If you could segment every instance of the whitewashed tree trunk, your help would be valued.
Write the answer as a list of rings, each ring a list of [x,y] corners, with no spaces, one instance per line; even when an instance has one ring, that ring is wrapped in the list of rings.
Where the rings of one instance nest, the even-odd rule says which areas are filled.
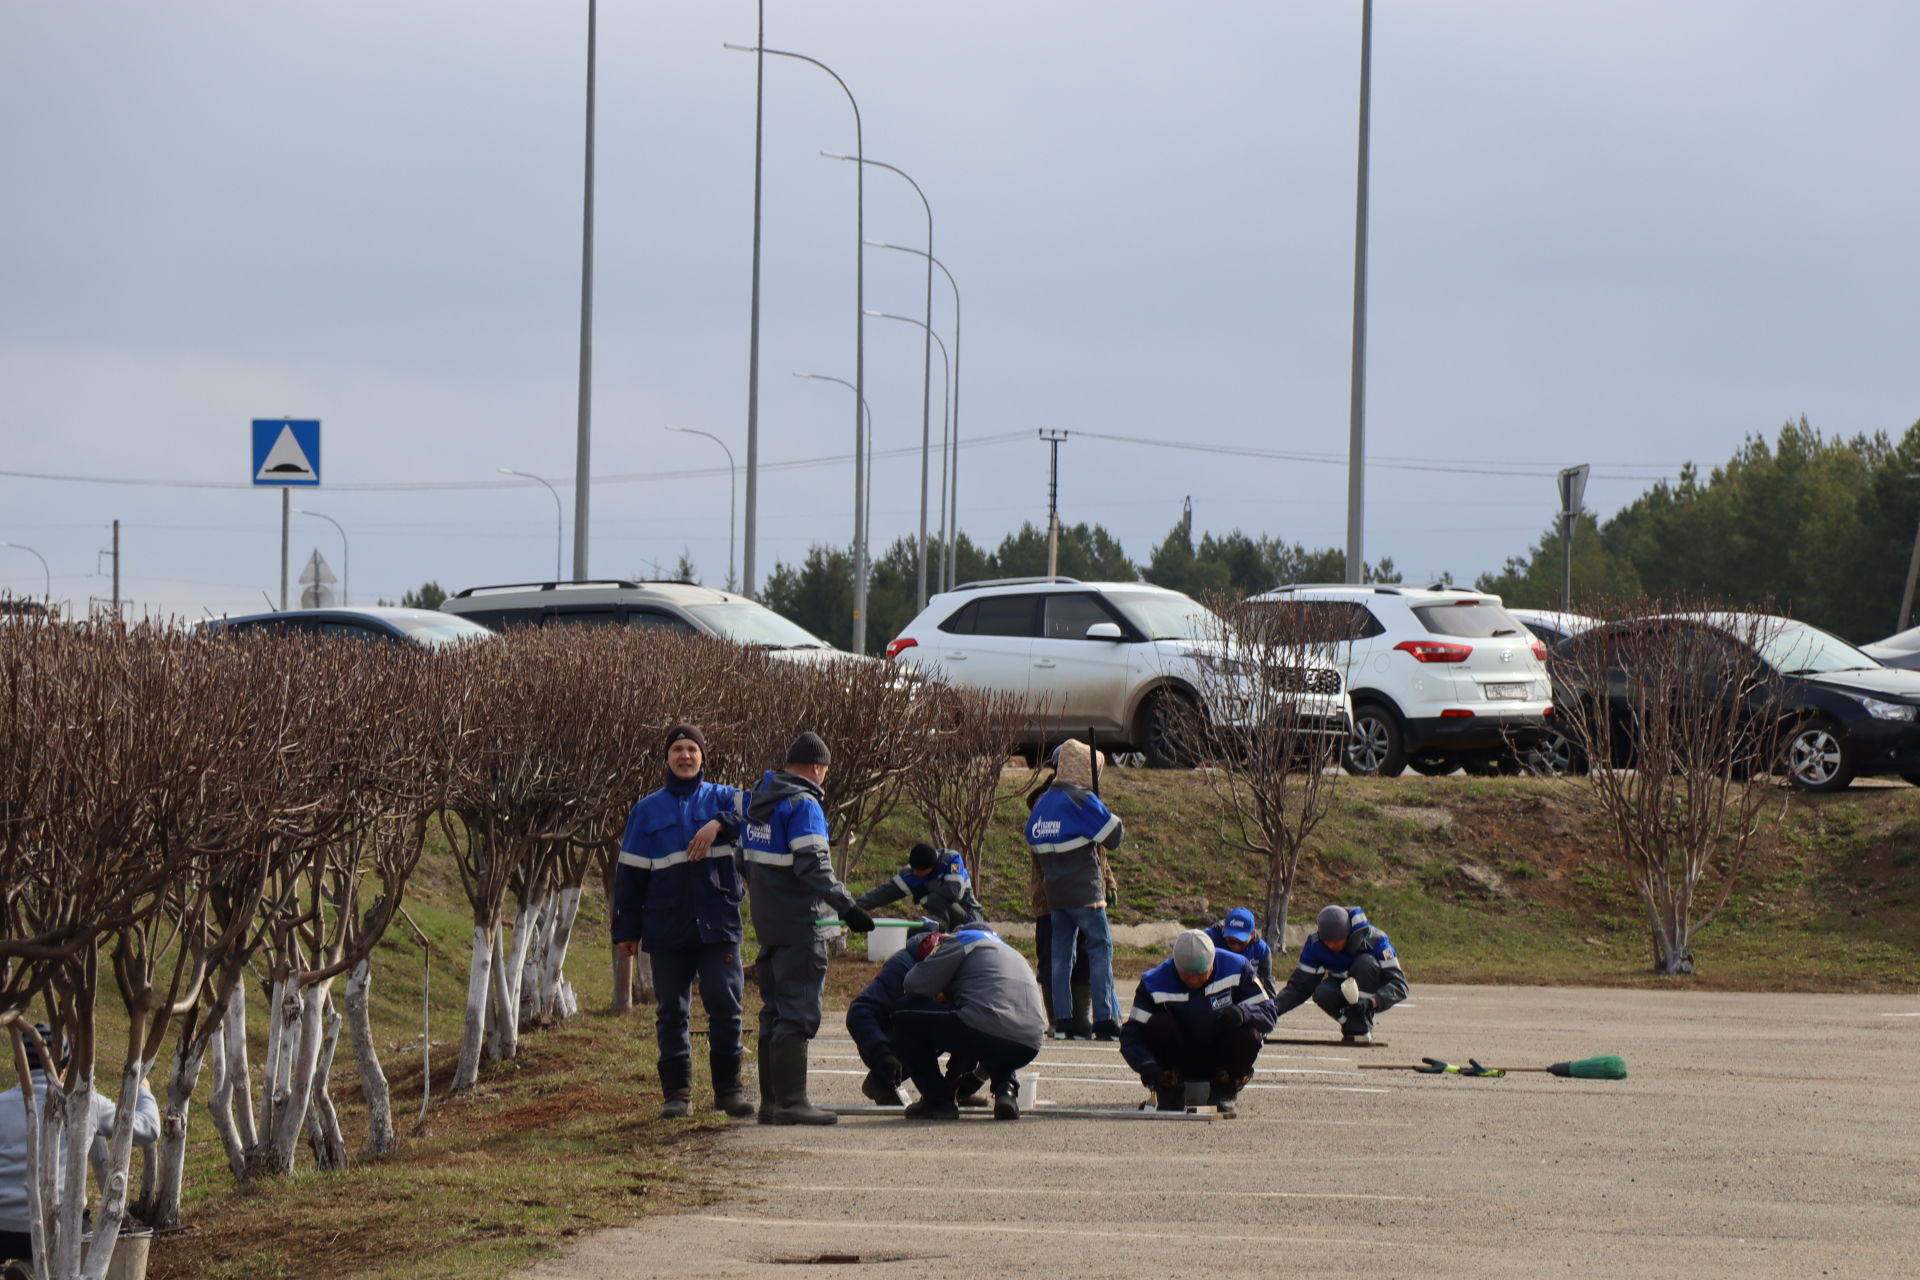
[[[520,922],[516,920],[515,931],[516,942],[511,955],[503,928],[495,931],[491,955],[492,995],[489,1028],[489,1045],[492,1059],[497,1062],[509,1061],[517,1055],[518,1033],[518,951],[517,940],[521,935]]]
[[[337,1050],[342,1017],[328,995],[323,1002],[322,1014],[324,1029],[305,1112],[305,1128],[317,1168],[331,1173],[348,1169],[347,1150],[338,1115],[330,1094],[331,1066]]]
[[[243,1151],[255,1145],[257,1138],[251,1093],[251,1073],[247,1035],[246,1000],[246,984],[242,980],[234,989],[226,1016],[226,1058],[231,1117]]]
[[[152,1226],[163,1230],[180,1226],[180,1203],[183,1187],[188,1117],[191,1101],[209,1046],[209,1039],[203,1039],[177,1050],[168,1080],[158,1146],[146,1165],[157,1174],[150,1212]],[[223,1082],[221,1030],[215,1027],[212,1039],[215,1065],[212,1093],[219,1095]],[[227,1145],[227,1133],[221,1131],[223,1145]]]
[[[523,957],[516,973],[518,1025],[522,1031],[541,1024],[545,1020],[544,973],[556,915],[554,895],[544,894],[526,907],[516,927],[516,949]],[[520,935],[524,928],[524,940]]]
[[[102,1201],[93,1223],[93,1241],[86,1251],[85,1263],[80,1273],[82,1280],[104,1280],[126,1215],[132,1148],[132,1129],[140,1087],[151,1071],[152,1063],[136,1058],[128,1062],[123,1072],[119,1097],[122,1101],[107,1145],[106,1174],[101,1181]],[[86,1139],[91,1146],[91,1115],[86,1126]]]
[[[557,896],[541,980],[541,1013],[546,1019],[564,1019],[572,1017],[578,1010],[578,1001],[572,985],[565,977],[565,966],[573,926],[577,918],[582,892],[579,886],[570,886],[560,891]]]
[[[389,1084],[380,1062],[370,1023],[369,996],[371,977],[371,960],[363,959],[352,971],[343,996],[357,1070],[368,1109],[368,1141],[366,1150],[370,1154],[384,1154],[393,1150],[395,1143]]]
[[[283,1175],[293,1171],[299,1138],[307,1120],[324,1037],[322,1022],[332,980],[311,984],[304,993],[292,992],[283,1003],[292,1009],[297,1019],[291,1029],[283,1030],[282,1063],[286,1081],[276,1090],[275,1111],[269,1136],[268,1168]]]
[[[503,972],[509,984],[503,992],[499,1008],[506,1014],[505,1021],[510,1024],[510,1034],[503,1035],[503,1060],[512,1059],[517,1053],[518,1035],[524,1024],[521,1017],[523,982],[533,941],[538,932],[539,920],[545,900],[544,895],[530,905],[524,903],[515,920],[510,949],[504,958]]]
[[[263,1066],[263,1077],[256,1147],[272,1148],[279,1125],[282,1101],[285,1096],[285,1079],[293,1054],[293,1042],[299,1034],[300,1009],[297,997],[283,977],[273,981],[270,989],[269,1026]]]
[[[474,928],[469,983],[460,1057],[451,1089],[456,1093],[471,1089],[477,1081],[489,1004],[489,980],[493,949],[493,928],[477,923]]]
[[[241,1044],[237,1064],[233,1041],[233,1010],[231,1006],[212,1043],[212,1064],[213,1076],[208,1106],[209,1115],[226,1153],[230,1169],[236,1181],[244,1184],[247,1176],[247,1154],[253,1143],[240,1129],[235,1106],[245,1106],[247,1125],[251,1128],[250,1082],[244,1050],[244,1021],[240,1025]],[[236,989],[232,998],[237,1003],[243,1000],[242,990]]]
[[[86,1180],[91,1139],[91,1104],[93,1089],[90,1073],[68,1091],[59,1121],[60,1142],[55,1154],[57,1158],[53,1196],[57,1209],[56,1245],[44,1280],[72,1280],[80,1275]]]

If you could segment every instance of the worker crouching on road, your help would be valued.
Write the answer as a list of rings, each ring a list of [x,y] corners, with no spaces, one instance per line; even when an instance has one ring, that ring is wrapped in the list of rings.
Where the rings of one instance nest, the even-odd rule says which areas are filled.
[[[736,1117],[751,1116],[755,1109],[741,1088],[743,990],[741,899],[745,888],[735,857],[739,826],[736,789],[703,780],[705,740],[696,725],[676,724],[665,738],[665,785],[636,802],[625,829],[613,891],[611,934],[621,953],[630,956],[643,949],[650,962],[656,996],[656,1038],[665,1117],[686,1116],[691,1102],[692,1057],[688,1023],[693,985],[697,978],[709,1025],[708,1055],[717,1109]]]
[[[827,941],[833,928],[817,923],[837,913],[854,932],[871,932],[874,922],[833,873],[822,789],[831,762],[828,747],[818,735],[807,731],[792,742],[783,769],[767,771],[747,802],[741,847],[747,866],[752,918],[760,948],[754,967],[762,998],[759,1026],[761,1124],[836,1124],[836,1114],[814,1107],[807,1096],[808,1043],[820,1029],[822,992],[828,966]]]
[[[1271,947],[1258,936],[1255,918],[1252,912],[1245,908],[1235,908],[1219,923],[1205,930],[1217,947],[1241,955],[1254,969],[1263,986],[1270,992],[1277,990],[1273,972]]]
[[[1108,876],[1103,850],[1119,847],[1125,827],[1091,788],[1094,765],[1092,748],[1071,738],[1055,751],[1056,780],[1042,793],[1027,819],[1026,838],[1041,871],[1050,922],[1049,986],[1055,1034],[1063,1038],[1072,1034],[1072,976],[1076,944],[1086,948],[1095,1039],[1118,1037],[1120,1012],[1112,971],[1112,936],[1106,909]]]
[[[857,900],[862,908],[871,913],[890,903],[909,897],[924,915],[934,920],[944,930],[952,931],[963,924],[985,918],[985,910],[974,892],[964,858],[959,852],[951,849],[936,849],[930,844],[916,843],[910,852],[908,864],[889,880],[871,888]]]
[[[1361,908],[1329,904],[1319,914],[1314,933],[1302,947],[1295,971],[1275,999],[1281,1015],[1310,999],[1340,1024],[1344,1040],[1354,1043],[1371,1043],[1374,1017],[1407,998],[1408,986],[1397,956],[1387,935],[1372,925]]]
[[[863,1094],[878,1105],[905,1106],[910,1101],[899,1088],[908,1075],[889,1038],[895,1012],[907,1002],[904,986],[909,971],[949,935],[930,928],[910,934],[905,945],[885,960],[875,977],[848,1006],[846,1027],[869,1074],[861,1085]],[[986,1079],[964,1068],[972,1066],[950,1059],[948,1072],[956,1087],[956,1103],[960,1106],[985,1105],[978,1093]]]
[[[1184,1111],[1186,1084],[1204,1082],[1209,1086],[1208,1104],[1226,1111],[1236,1108],[1238,1093],[1250,1079],[1265,1036],[1277,1016],[1272,996],[1262,987],[1247,960],[1234,952],[1217,950],[1206,933],[1190,929],[1176,938],[1173,956],[1145,972],[1138,986],[1130,1016],[1119,1038],[1123,1057],[1155,1094],[1158,1111]]]
[[[1018,1120],[1017,1071],[1036,1057],[1047,1033],[1039,986],[1026,959],[977,921],[948,937],[908,971],[903,987],[908,1000],[894,1013],[890,1039],[921,1097],[905,1111],[910,1119],[957,1119],[956,1079],[941,1072],[938,1058],[945,1052],[955,1064],[970,1065],[991,1082],[995,1119]]]

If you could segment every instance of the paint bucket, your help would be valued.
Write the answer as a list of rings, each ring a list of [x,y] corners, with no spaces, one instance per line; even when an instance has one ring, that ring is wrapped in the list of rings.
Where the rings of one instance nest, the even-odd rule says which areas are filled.
[[[875,963],[882,963],[905,946],[909,923],[900,921],[880,921],[867,936],[867,952],[869,960]]]
[[[128,1226],[123,1227],[117,1238],[112,1258],[105,1273],[105,1280],[146,1280],[149,1250],[153,1235],[151,1228]],[[91,1232],[84,1236],[85,1243],[90,1247],[92,1242]]]
[[[1016,1090],[1015,1099],[1017,1107],[1021,1110],[1031,1110],[1037,1105],[1039,1074],[1032,1072],[1016,1075]]]

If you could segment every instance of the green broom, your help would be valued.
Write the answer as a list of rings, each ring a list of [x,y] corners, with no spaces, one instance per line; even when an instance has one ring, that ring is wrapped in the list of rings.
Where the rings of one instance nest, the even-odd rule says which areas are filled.
[[[1439,1074],[1446,1073],[1479,1078],[1499,1078],[1511,1073],[1522,1072],[1546,1073],[1565,1078],[1620,1080],[1628,1078],[1627,1066],[1620,1055],[1607,1054],[1572,1061],[1555,1063],[1545,1067],[1488,1068],[1471,1059],[1466,1067],[1432,1058],[1424,1058],[1420,1064],[1358,1064],[1360,1070],[1411,1070],[1425,1074]]]

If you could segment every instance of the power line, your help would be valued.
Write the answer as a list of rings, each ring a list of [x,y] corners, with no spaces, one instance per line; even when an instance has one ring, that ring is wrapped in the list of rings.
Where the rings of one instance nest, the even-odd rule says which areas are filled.
[[[1144,446],[1315,464],[1345,466],[1347,454],[1272,449],[1147,438],[1070,429],[1068,435]],[[1473,460],[1423,458],[1373,454],[1368,459],[1368,466],[1386,469],[1532,478],[1557,476],[1558,465],[1535,463],[1492,463]],[[1652,481],[1671,478],[1669,474],[1612,474],[1595,478]],[[1609,466],[1622,467],[1637,464],[1594,464],[1596,469]]]

